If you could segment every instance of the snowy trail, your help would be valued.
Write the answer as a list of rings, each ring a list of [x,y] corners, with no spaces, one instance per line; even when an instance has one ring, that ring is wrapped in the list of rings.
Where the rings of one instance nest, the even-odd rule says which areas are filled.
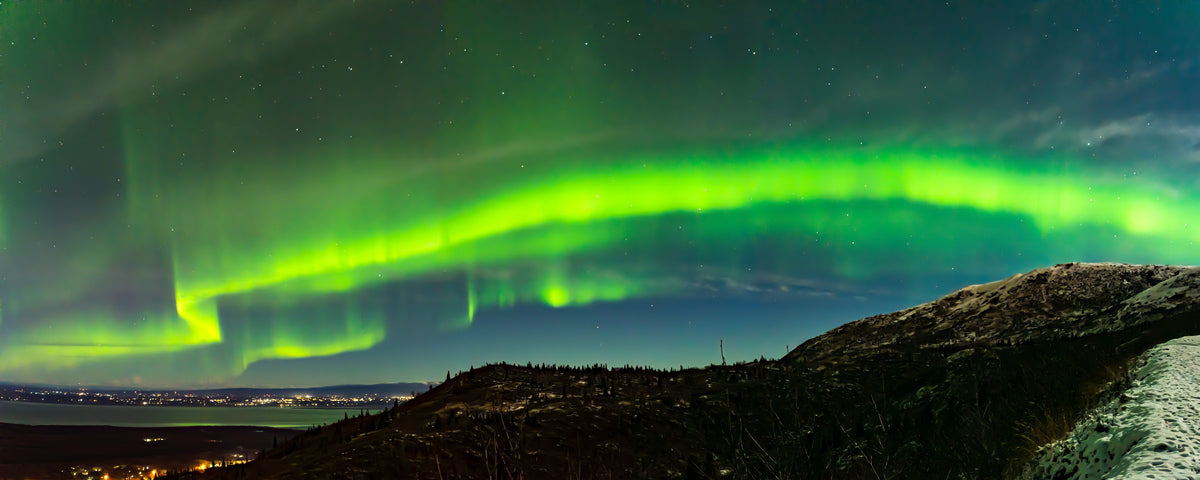
[[[1147,351],[1131,373],[1131,387],[1121,395],[1098,409],[1078,425],[1069,436],[1045,449],[1036,467],[1026,472],[1023,478],[1087,479],[1200,479],[1200,335],[1167,341]]]

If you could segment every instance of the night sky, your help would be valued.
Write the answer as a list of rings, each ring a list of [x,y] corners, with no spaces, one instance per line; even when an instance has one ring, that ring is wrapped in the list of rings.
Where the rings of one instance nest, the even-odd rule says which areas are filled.
[[[222,2],[0,2],[0,381],[133,386],[288,386],[430,380],[488,362],[693,366],[721,363],[719,341],[729,362],[782,356],[790,347],[848,321],[925,302],[965,286],[1064,261],[1200,264],[1200,50],[1200,4],[1192,2],[673,2],[359,2],[314,0]]]

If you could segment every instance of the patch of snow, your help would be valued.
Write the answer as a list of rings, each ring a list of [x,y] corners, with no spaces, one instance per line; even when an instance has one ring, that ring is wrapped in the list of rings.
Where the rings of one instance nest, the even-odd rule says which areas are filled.
[[[1131,373],[1131,386],[1124,392],[1080,422],[1067,438],[1046,447],[1035,465],[1028,469],[1021,478],[1091,479],[1095,478],[1118,479],[1200,479],[1200,335],[1172,340],[1154,347],[1141,357],[1138,365]]]
[[[1200,268],[1189,268],[1167,280],[1143,291],[1131,298],[1124,301],[1124,310],[1169,309],[1194,301],[1200,294],[1195,287],[1200,281]]]

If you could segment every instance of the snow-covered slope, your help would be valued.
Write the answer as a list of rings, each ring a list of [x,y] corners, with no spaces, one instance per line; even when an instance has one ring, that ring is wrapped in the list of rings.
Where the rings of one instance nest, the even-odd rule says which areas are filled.
[[[1032,479],[1167,479],[1200,478],[1200,335],[1167,341],[1149,350],[1141,357],[1130,374],[1130,387],[1082,421],[1067,438],[1047,447],[1038,460],[1022,477]]]
[[[1200,268],[1171,266],[1104,263],[1069,263],[1039,269],[988,284],[968,286],[940,299],[897,312],[874,316],[848,323],[806,342],[784,357],[791,361],[835,358],[854,359],[888,348],[919,344],[921,348],[954,348],[1021,344],[1059,340],[1117,331],[1161,320],[1181,311],[1200,306]]]

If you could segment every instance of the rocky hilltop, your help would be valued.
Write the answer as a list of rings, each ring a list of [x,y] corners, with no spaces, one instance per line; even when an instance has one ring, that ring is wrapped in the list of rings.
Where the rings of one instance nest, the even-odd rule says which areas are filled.
[[[314,429],[262,454],[251,464],[205,472],[205,478],[621,479],[626,478],[1011,478],[1030,467],[1044,447],[1065,437],[1084,416],[1127,385],[1127,371],[1141,353],[1166,340],[1200,333],[1200,269],[1112,264],[1063,264],[960,290],[934,302],[849,323],[802,344],[782,359],[677,371],[634,368],[488,365],[459,375],[411,401],[381,413]]]
[[[923,349],[1005,345],[1056,340],[1121,329],[1153,312],[1161,314],[1179,302],[1169,303],[1167,292],[1194,281],[1197,272],[1181,267],[1075,263],[1039,269],[988,284],[968,286],[938,300],[897,312],[870,317],[841,326],[802,345],[788,355],[788,359],[814,358],[819,359],[876,354],[882,349],[919,347]],[[1174,280],[1186,271],[1181,283]],[[1112,320],[1124,319],[1120,325]]]

